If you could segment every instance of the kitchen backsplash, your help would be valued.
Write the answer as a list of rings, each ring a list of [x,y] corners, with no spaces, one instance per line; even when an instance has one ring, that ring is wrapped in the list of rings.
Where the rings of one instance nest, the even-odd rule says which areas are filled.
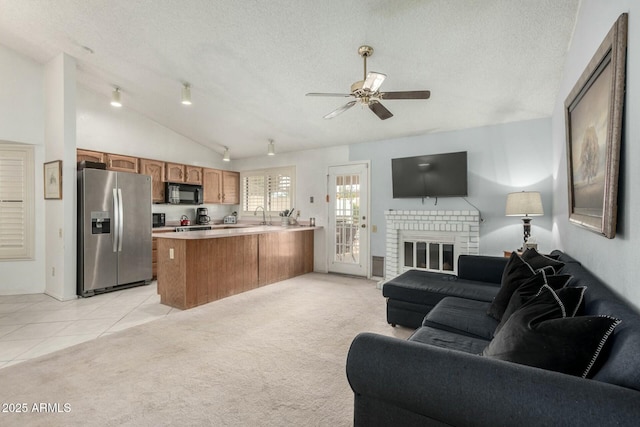
[[[158,204],[152,204],[152,213],[165,213],[165,219],[167,222],[180,220],[182,215],[186,215],[190,220],[194,221],[196,218],[196,212],[198,208],[208,208],[208,215],[212,221],[221,221],[224,216],[229,215],[234,211],[238,211],[240,205],[225,205],[213,204],[191,205],[188,206],[184,205]]]

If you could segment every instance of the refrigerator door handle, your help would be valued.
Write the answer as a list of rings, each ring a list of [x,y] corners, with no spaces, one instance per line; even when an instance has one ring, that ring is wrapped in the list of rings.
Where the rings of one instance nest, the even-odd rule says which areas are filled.
[[[120,205],[117,191],[114,187],[113,192],[113,202],[114,222],[114,226],[112,231],[113,249],[113,253],[118,251],[119,225],[120,219],[119,213],[120,215],[119,205]]]
[[[118,252],[122,252],[123,238],[123,230],[124,226],[123,215],[123,204],[122,193],[121,188],[117,188],[119,201],[118,204],[119,213],[118,234],[119,234],[118,239]]]

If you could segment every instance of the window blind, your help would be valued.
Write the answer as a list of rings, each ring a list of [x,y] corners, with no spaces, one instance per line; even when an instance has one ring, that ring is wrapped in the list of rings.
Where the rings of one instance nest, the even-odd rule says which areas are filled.
[[[28,146],[0,144],[0,259],[29,259],[33,257],[33,249],[34,245],[33,238],[34,233],[33,206],[34,201],[33,178],[33,148]]]

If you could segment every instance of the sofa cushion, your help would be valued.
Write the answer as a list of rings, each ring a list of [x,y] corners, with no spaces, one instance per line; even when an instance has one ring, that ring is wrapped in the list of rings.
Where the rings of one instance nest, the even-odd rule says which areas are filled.
[[[480,354],[489,343],[489,340],[467,336],[445,330],[423,326],[414,332],[408,340],[436,346],[448,349],[461,351],[473,354]]]
[[[535,270],[514,251],[511,255],[503,273],[500,289],[488,310],[487,314],[500,321],[514,291],[525,281],[535,275]]]
[[[562,267],[564,266],[564,262],[560,261],[549,256],[543,255],[539,253],[536,249],[528,248],[522,255],[522,259],[528,263],[534,270],[545,269],[546,267],[550,267],[553,269],[553,273],[557,274]]]
[[[427,272],[419,270],[410,270],[384,283],[383,288],[383,296],[392,299],[433,306],[448,295],[489,302],[493,300],[498,291],[498,286],[460,279],[455,276],[451,275]]]
[[[447,297],[442,300],[428,313],[423,322],[423,326],[428,326],[473,337],[478,337],[486,339],[491,339],[498,322],[493,318],[487,314],[489,302],[471,300],[462,298],[451,297]]]
[[[496,328],[494,334],[498,332],[506,322],[513,312],[520,308],[524,303],[538,294],[543,285],[549,285],[552,289],[557,290],[564,287],[571,280],[571,276],[567,275],[548,275],[542,270],[523,282],[513,293],[499,323]]]
[[[546,284],[537,296],[526,302],[520,309],[513,313],[482,354],[489,357],[569,374],[586,378],[593,374],[592,369],[607,340],[621,320],[607,316],[594,316],[566,317],[566,310],[556,293]]]

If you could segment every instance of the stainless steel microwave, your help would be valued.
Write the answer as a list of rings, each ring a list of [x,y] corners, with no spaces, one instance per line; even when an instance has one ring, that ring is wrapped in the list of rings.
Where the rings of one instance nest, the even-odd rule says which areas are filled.
[[[199,205],[203,203],[203,187],[200,185],[166,182],[165,185],[165,203],[176,204]]]

